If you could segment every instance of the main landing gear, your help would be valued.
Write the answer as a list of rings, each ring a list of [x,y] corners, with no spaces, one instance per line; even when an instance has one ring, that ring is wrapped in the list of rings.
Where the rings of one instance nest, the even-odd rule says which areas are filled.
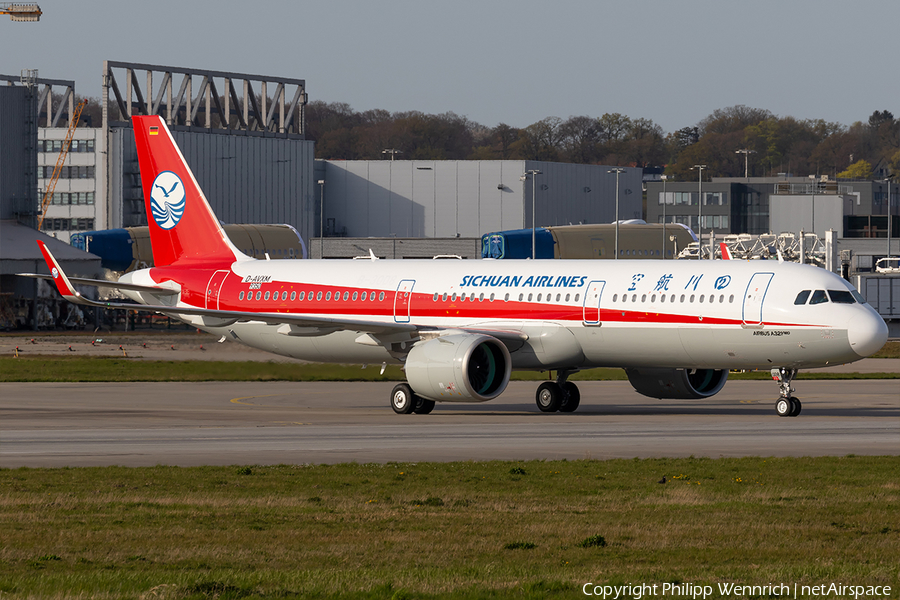
[[[425,399],[418,396],[414,393],[409,385],[404,382],[395,386],[391,394],[391,405],[395,413],[400,414],[428,414],[435,408],[435,401]]]
[[[541,412],[574,412],[580,404],[580,391],[574,383],[567,381],[568,376],[575,372],[575,370],[559,370],[556,381],[548,381],[541,384],[536,390],[536,403]]]
[[[779,383],[780,396],[775,405],[777,414],[783,417],[795,417],[800,414],[802,407],[800,400],[791,396],[794,389],[791,385],[791,381],[797,375],[797,369],[777,368],[771,370],[772,378]]]

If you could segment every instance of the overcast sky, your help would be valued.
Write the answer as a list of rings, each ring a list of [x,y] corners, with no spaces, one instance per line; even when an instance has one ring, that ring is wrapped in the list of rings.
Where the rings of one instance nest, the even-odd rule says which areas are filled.
[[[40,77],[75,80],[77,93],[100,97],[103,59],[304,79],[310,100],[347,103],[357,111],[379,108],[391,111],[453,112],[490,127],[502,122],[521,128],[549,116],[600,115],[611,111],[651,119],[670,132],[696,123],[716,109],[741,104],[799,118],[819,118],[849,125],[885,108],[900,117],[900,0],[616,0],[497,0],[266,1],[118,0],[38,0],[44,14],[39,23],[14,23],[0,16],[0,74],[17,75],[24,68],[38,69]]]

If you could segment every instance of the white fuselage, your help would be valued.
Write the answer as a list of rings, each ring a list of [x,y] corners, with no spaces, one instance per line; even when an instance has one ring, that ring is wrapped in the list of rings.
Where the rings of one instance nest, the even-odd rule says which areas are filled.
[[[462,329],[521,333],[526,340],[508,344],[514,369],[573,369],[605,366],[732,369],[805,368],[852,362],[876,351],[887,333],[884,322],[868,304],[825,301],[817,304],[794,304],[800,291],[853,290],[844,280],[817,267],[771,261],[625,260],[396,260],[316,261],[311,260],[236,261],[229,270],[191,272],[183,267],[142,270],[125,277],[136,284],[181,286],[180,305],[234,311],[299,314],[320,317],[416,325],[417,331],[386,335],[364,334],[352,329],[279,327],[255,321],[233,322],[171,313],[198,327],[274,353],[312,361],[355,363],[402,362],[408,348],[432,331]],[[127,293],[141,303],[158,304],[159,300],[138,292]]]

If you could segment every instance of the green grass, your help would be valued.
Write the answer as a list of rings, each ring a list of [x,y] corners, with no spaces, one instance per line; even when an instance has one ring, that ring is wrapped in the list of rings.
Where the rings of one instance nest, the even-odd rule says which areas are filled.
[[[31,355],[17,358],[0,357],[0,382],[76,382],[213,381],[406,381],[405,375],[399,366],[391,365],[380,375],[380,365],[370,365],[366,370],[357,365],[290,363],[239,361],[147,361],[134,359],[103,357],[65,357]],[[805,373],[801,371],[796,379],[900,379],[900,373]],[[618,381],[627,379],[623,370],[615,368],[598,368],[581,371],[569,377],[574,381]],[[535,381],[548,379],[548,372],[513,372],[512,380]],[[771,378],[769,372],[731,373],[730,378],[737,380],[767,380]]]
[[[900,358],[900,341],[888,341],[879,351],[874,354],[871,358]]]
[[[583,583],[608,584],[686,582],[714,585],[718,582],[886,585],[900,591],[900,527],[895,510],[900,500],[900,457],[847,457],[835,458],[654,459],[650,460],[414,463],[173,468],[0,469],[0,597],[5,598],[470,598],[580,598]]]

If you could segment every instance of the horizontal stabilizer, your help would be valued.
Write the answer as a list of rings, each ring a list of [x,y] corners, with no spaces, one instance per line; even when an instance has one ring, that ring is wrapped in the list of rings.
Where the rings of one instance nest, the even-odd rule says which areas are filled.
[[[161,296],[178,295],[179,291],[168,288],[141,285],[121,282],[73,277],[68,277],[68,281],[73,284],[119,289],[150,293]],[[51,281],[55,280],[52,275],[29,273],[18,273],[17,276]]]

